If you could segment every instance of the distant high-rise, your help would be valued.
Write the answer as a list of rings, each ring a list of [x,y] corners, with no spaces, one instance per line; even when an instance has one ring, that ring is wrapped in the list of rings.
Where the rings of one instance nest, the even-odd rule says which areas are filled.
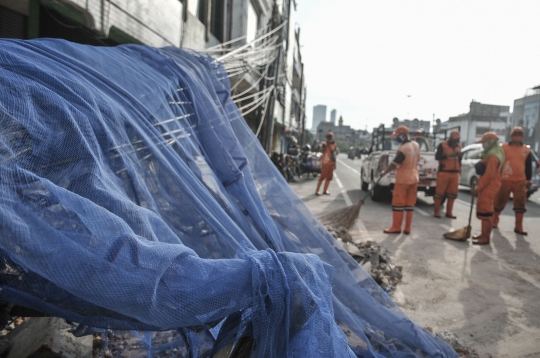
[[[312,130],[316,130],[319,124],[320,123],[326,121],[326,113],[327,109],[326,105],[317,105],[313,107],[313,115]]]
[[[330,112],[330,122],[333,122],[331,123],[336,124],[336,121],[337,111],[338,110],[334,109]]]

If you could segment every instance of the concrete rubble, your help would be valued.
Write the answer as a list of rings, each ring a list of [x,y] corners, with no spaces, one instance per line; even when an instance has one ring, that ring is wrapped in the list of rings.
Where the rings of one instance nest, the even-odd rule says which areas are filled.
[[[388,250],[372,241],[359,242],[353,239],[348,230],[344,227],[340,227],[336,229],[327,225],[326,228],[332,236],[334,236],[337,240],[348,253],[363,267],[365,271],[370,273],[372,277],[386,292],[390,292],[402,280],[402,267],[393,264]]]

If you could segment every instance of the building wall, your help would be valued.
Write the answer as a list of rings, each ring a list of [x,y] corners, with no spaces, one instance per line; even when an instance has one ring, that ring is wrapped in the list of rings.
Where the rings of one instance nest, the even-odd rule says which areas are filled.
[[[180,46],[182,18],[182,12],[183,4],[176,0],[161,0],[158,7],[155,1],[150,0],[116,0],[112,1],[90,0],[71,0],[71,2],[85,9],[93,16],[96,28],[107,36],[111,27],[115,26],[129,35],[148,45],[156,47],[171,46]]]
[[[441,123],[441,129],[450,128],[460,126],[462,144],[467,145],[475,143],[485,132],[492,131],[496,132],[501,142],[507,141],[507,134],[508,118],[510,110],[510,106],[493,105],[472,101],[470,105],[469,113],[453,117],[450,117],[449,121]]]
[[[404,125],[408,127],[410,131],[423,130],[426,132],[430,132],[430,122],[428,121],[421,120],[415,119],[411,120],[405,119],[407,120],[398,121],[394,122],[392,128],[394,129],[401,125]]]
[[[19,0],[0,0],[0,6],[3,6],[12,10],[18,12],[27,16],[29,15],[29,1]]]
[[[197,17],[188,10],[187,16],[187,20],[185,25],[184,36],[182,42],[182,47],[197,50],[201,50],[206,47],[205,34],[206,29],[205,25],[201,23]],[[187,3],[190,7],[191,2]]]
[[[115,0],[111,1],[91,0],[61,0],[65,4],[70,4],[87,12],[93,19],[90,29],[107,36],[113,26],[117,28],[139,41],[150,46],[158,47],[169,46],[180,46],[182,23],[182,13],[183,5],[177,0],[160,0],[158,7],[154,0]],[[30,0],[0,0],[1,5],[29,16]]]

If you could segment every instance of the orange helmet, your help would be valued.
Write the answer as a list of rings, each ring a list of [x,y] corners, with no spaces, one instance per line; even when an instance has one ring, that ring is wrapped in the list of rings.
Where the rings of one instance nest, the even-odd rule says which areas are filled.
[[[453,139],[460,139],[460,132],[457,130],[452,130],[450,133],[450,138]]]
[[[485,132],[482,137],[475,142],[480,143],[481,143],[487,140],[497,140],[499,139],[496,133],[492,132]]]
[[[523,136],[524,132],[523,128],[519,126],[515,126],[517,127],[513,127],[511,131],[511,136],[514,135],[519,135]]]
[[[404,134],[409,134],[409,129],[407,126],[401,125],[402,126],[398,126],[395,131],[391,134],[391,137],[397,137]]]

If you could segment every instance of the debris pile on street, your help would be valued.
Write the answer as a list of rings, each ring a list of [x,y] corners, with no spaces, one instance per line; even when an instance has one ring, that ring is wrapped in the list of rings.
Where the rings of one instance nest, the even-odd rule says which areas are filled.
[[[390,292],[401,280],[402,276],[402,267],[392,264],[390,255],[388,250],[372,241],[359,242],[354,242],[348,230],[344,227],[340,227],[336,229],[330,226],[325,227],[333,237],[334,236],[343,247],[366,271],[370,273],[372,277],[386,292]]]
[[[479,358],[479,354],[473,349],[468,348],[463,346],[463,344],[459,341],[458,336],[454,333],[443,330],[444,331],[436,332],[436,336],[442,339],[451,345],[459,356],[459,358]],[[433,333],[432,327],[426,327],[427,330]]]

